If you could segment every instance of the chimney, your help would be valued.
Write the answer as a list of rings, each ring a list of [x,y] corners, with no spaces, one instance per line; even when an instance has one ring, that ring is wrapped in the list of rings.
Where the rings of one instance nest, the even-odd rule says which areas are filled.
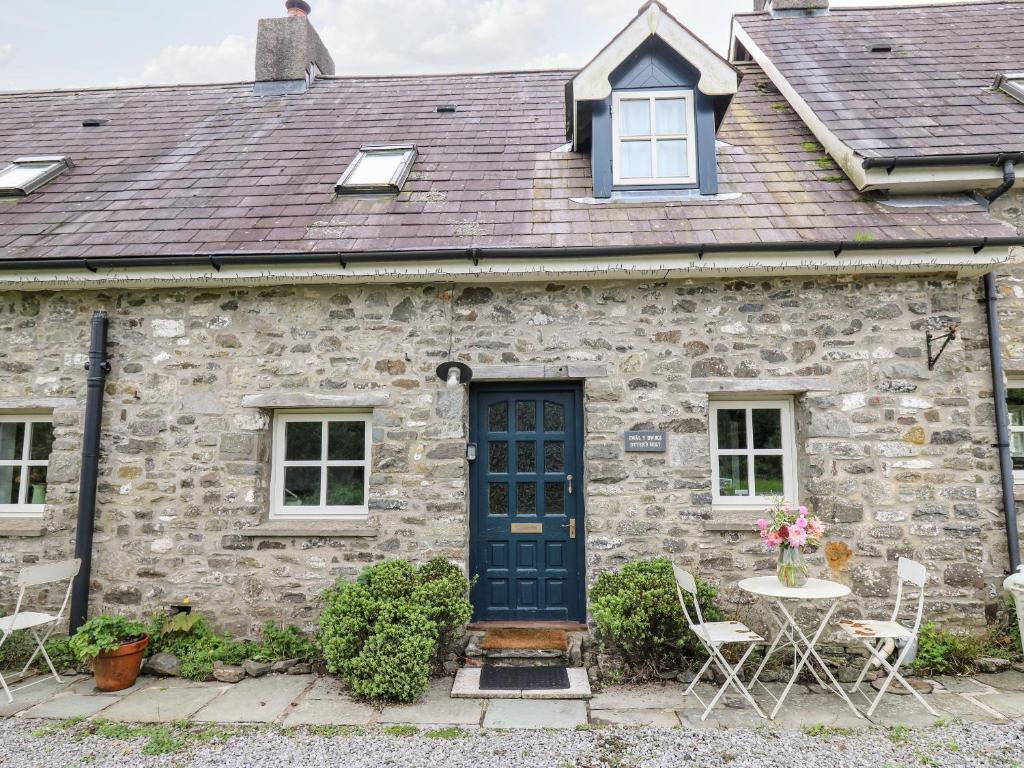
[[[299,94],[305,92],[318,75],[334,76],[335,70],[334,62],[308,17],[312,7],[304,0],[287,0],[286,4],[287,16],[259,20],[256,49],[254,94],[261,96]]]
[[[770,9],[773,15],[780,16],[819,15],[829,12],[829,0],[771,0],[770,5]]]

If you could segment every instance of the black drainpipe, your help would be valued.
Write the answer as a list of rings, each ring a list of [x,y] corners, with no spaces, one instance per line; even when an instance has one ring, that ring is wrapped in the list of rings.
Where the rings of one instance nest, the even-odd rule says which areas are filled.
[[[81,465],[75,549],[75,557],[81,560],[81,567],[72,588],[69,634],[74,634],[87,618],[93,542],[103,399],[105,380],[111,366],[106,358],[108,319],[106,312],[96,311],[92,315],[87,384],[87,396]]]
[[[983,277],[984,299],[986,307],[997,437],[997,442],[1003,505],[1009,557],[1010,573],[1015,573],[1021,563],[1013,472],[1008,425],[1009,421],[1002,357],[1000,325],[997,304],[997,294],[994,273],[990,272]],[[1015,182],[1014,160],[1005,160],[1003,168],[1003,183],[984,198],[990,204],[1010,189]]]

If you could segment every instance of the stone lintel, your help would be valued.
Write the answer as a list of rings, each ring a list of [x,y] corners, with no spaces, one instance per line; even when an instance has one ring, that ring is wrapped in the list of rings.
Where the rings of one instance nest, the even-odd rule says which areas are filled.
[[[6,398],[0,399],[0,410],[7,411],[53,411],[74,406],[76,401],[72,398],[23,397],[25,398]]]
[[[252,538],[374,538],[380,534],[378,530],[365,522],[354,521],[296,520],[273,520],[263,522],[255,526],[237,531],[240,536]]]
[[[45,524],[41,518],[8,518],[4,519],[0,518],[0,537],[17,537],[34,538],[44,536],[46,532]]]
[[[536,380],[560,380],[604,377],[608,375],[607,366],[599,363],[569,362],[563,363],[508,365],[482,365],[472,366],[474,381]]]
[[[371,408],[389,405],[390,397],[388,393],[376,392],[359,393],[348,395],[330,395],[319,393],[295,392],[275,392],[243,396],[241,406],[249,408],[272,409],[309,408],[340,409],[349,408]]]
[[[1004,360],[1004,369],[1005,373],[1011,376],[1024,376],[1024,359],[1020,358],[1010,358]]]
[[[816,391],[821,392],[831,391],[832,386],[829,380],[823,377],[782,377],[769,379],[747,379],[715,378],[693,379],[689,380],[689,388],[691,392],[742,394],[799,394]]]

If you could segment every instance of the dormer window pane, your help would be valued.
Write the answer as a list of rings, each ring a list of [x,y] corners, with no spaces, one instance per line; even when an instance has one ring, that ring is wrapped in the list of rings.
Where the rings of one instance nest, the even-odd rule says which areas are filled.
[[[359,160],[356,167],[347,182],[354,185],[368,184],[373,185],[387,185],[405,158],[405,151],[366,154]]]
[[[613,181],[617,185],[647,186],[691,185],[697,182],[692,90],[657,90],[653,91],[623,91],[614,93],[612,109],[613,147]]]
[[[399,192],[412,167],[416,157],[416,148],[411,145],[394,145],[392,146],[368,146],[362,147],[356,157],[350,164],[336,185],[335,190],[337,194],[362,193],[389,193]]]
[[[41,157],[27,157],[19,158],[0,170],[0,197],[18,197],[27,195],[36,189],[59,175],[65,170],[73,165],[69,159],[63,156],[43,156]]]

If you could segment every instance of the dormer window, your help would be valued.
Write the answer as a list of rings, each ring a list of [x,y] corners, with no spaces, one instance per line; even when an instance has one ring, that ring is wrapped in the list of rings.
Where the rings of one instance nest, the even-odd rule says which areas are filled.
[[[613,120],[613,173],[615,186],[688,185],[697,183],[696,148],[693,133],[695,121],[692,90],[616,91],[613,96],[612,114]]]
[[[34,156],[18,158],[0,170],[0,197],[21,197],[27,195],[58,176],[73,165],[69,157],[63,156]]]
[[[356,157],[347,168],[336,185],[335,190],[337,194],[386,194],[399,192],[410,172],[417,154],[415,146],[410,145],[362,146]]]

